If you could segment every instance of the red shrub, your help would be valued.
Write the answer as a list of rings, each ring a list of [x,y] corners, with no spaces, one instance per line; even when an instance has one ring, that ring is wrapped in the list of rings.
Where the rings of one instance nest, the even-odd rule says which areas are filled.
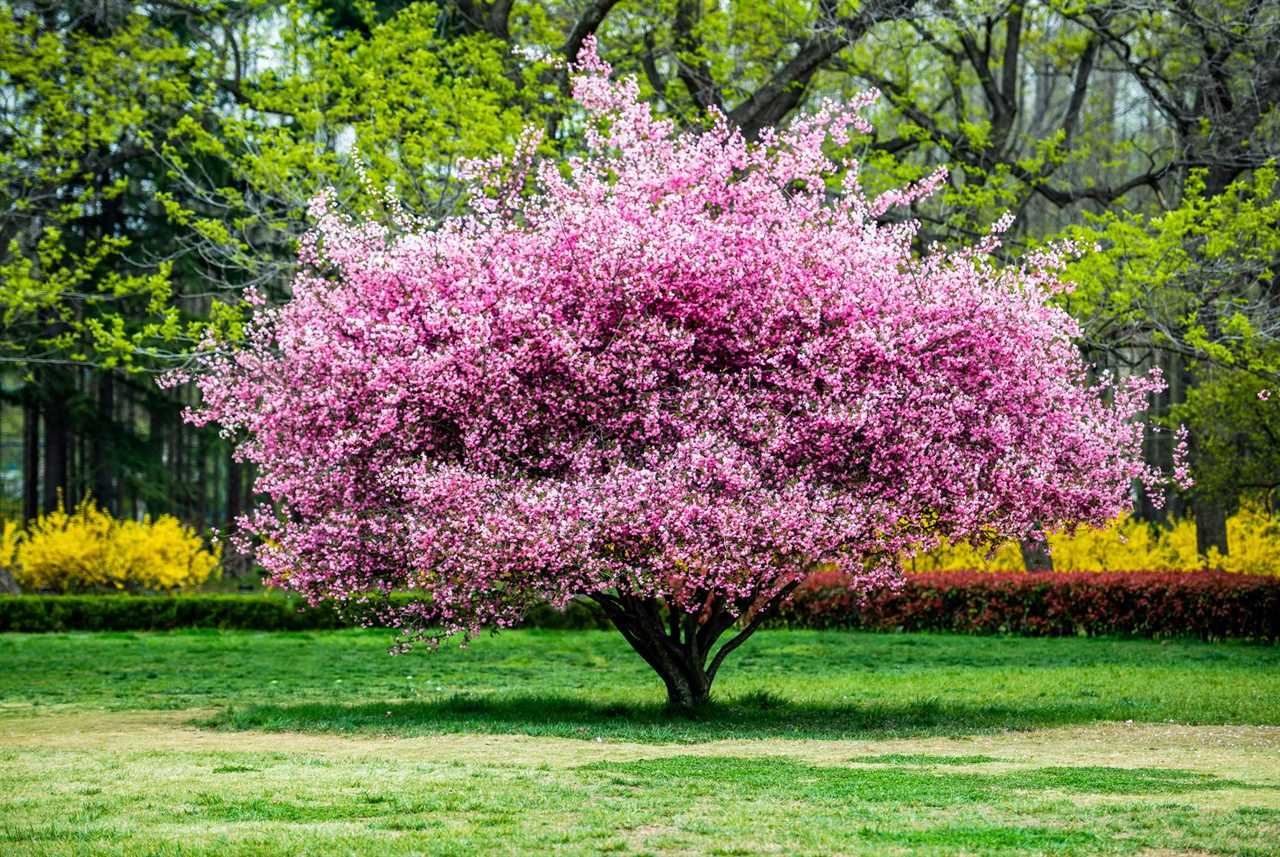
[[[1018,634],[1031,636],[1126,635],[1149,637],[1191,636],[1206,639],[1238,638],[1271,641],[1280,640],[1280,578],[1201,572],[1057,573],[1053,574],[942,572],[908,575],[902,589],[874,591],[863,598],[837,572],[820,572],[809,577],[780,610],[779,623],[793,627]]]

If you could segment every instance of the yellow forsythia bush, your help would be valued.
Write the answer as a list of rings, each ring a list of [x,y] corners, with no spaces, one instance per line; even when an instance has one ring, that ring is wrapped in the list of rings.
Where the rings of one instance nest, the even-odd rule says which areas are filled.
[[[86,498],[70,513],[61,508],[34,520],[26,531],[13,534],[10,565],[15,579],[23,589],[68,592],[94,590],[174,590],[200,585],[217,571],[221,549],[207,549],[198,534],[168,514],[141,521],[117,520]],[[10,545],[10,529],[6,524],[4,545]]]
[[[1227,520],[1227,528],[1229,555],[1223,557],[1215,551],[1210,552],[1209,565],[1229,572],[1280,576],[1280,521],[1255,506],[1246,506]],[[1194,550],[1194,530],[1191,542]]]
[[[0,568],[11,570],[14,565],[17,546],[21,535],[21,530],[16,522],[0,521]]]
[[[1215,568],[1234,573],[1280,576],[1280,522],[1255,505],[1246,504],[1227,521],[1229,555],[1223,556],[1214,549],[1206,556],[1197,553],[1194,521],[1188,518],[1176,520],[1170,526],[1155,528],[1130,516],[1123,516],[1105,529],[1082,528],[1073,533],[1050,533],[1048,538],[1054,571],[1195,571],[1207,568]],[[964,544],[945,544],[936,550],[903,560],[907,572],[972,570],[985,571],[1025,571],[1025,565],[1017,543],[1003,543],[991,552]]]

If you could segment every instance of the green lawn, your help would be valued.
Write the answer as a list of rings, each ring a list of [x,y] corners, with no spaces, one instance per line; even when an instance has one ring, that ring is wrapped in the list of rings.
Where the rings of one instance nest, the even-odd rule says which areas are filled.
[[[618,637],[604,632],[521,631],[475,641],[470,647],[389,657],[384,633],[350,631],[306,634],[188,632],[169,634],[0,635],[0,854],[147,854],[806,853],[1280,854],[1280,648],[1181,641],[1049,640],[783,631],[761,633],[730,660],[717,687],[717,704],[698,718],[671,718],[661,709],[662,687]]]

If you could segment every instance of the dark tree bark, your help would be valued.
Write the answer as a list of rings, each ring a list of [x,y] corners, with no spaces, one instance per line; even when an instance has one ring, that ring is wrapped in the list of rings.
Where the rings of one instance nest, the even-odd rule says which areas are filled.
[[[226,465],[227,480],[226,485],[227,496],[226,515],[223,525],[229,533],[235,528],[237,518],[243,513],[243,465],[235,459],[233,453],[228,451]]]
[[[195,448],[194,517],[201,529],[207,528],[210,524],[208,497],[210,487],[209,472],[209,466],[208,435],[203,432],[196,432],[193,440]]]
[[[1197,551],[1203,556],[1208,554],[1210,548],[1215,548],[1224,556],[1228,554],[1227,531],[1226,527],[1227,511],[1225,505],[1219,498],[1206,498],[1194,502],[1194,517],[1196,528]]]
[[[45,455],[43,505],[45,513],[55,511],[60,502],[70,505],[74,499],[68,496],[71,435],[69,404],[71,386],[64,377],[47,377],[44,382],[47,396],[44,409]]]
[[[872,0],[864,4],[856,14],[848,16],[837,14],[837,4],[824,0],[820,5],[822,22],[807,39],[797,46],[795,54],[749,97],[731,110],[728,115],[748,139],[755,139],[765,127],[777,125],[801,103],[815,75],[826,66],[843,50],[860,40],[877,24],[906,18],[913,13],[918,0]]]
[[[38,406],[33,396],[27,396],[23,404],[24,414],[23,449],[23,521],[31,521],[40,514],[39,497],[39,471],[40,455],[39,432],[40,415]]]
[[[738,604],[735,611],[718,599],[711,600],[705,609],[695,614],[671,610],[658,599],[637,597],[624,594],[598,593],[591,595],[633,648],[657,673],[666,687],[669,707],[679,710],[693,710],[709,702],[713,681],[726,657],[750,637],[797,585],[797,580],[752,604]],[[734,636],[716,648],[716,644],[724,634],[736,625],[743,615],[746,620]]]
[[[1025,539],[1020,541],[1019,546],[1024,565],[1028,572],[1045,572],[1053,570],[1052,556],[1049,552],[1047,542],[1042,539]]]
[[[118,493],[116,489],[116,460],[114,442],[117,432],[115,420],[115,393],[114,374],[109,370],[103,370],[98,379],[97,420],[93,434],[91,463],[93,492],[101,507],[117,517],[120,513]]]

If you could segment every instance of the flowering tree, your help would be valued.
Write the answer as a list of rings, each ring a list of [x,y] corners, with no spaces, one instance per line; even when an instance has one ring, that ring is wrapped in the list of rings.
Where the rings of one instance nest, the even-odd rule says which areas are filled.
[[[1071,341],[1076,326],[1049,302],[1061,260],[1049,252],[1003,268],[989,259],[996,236],[963,251],[913,254],[914,223],[879,224],[885,211],[929,193],[945,176],[869,200],[858,188],[856,163],[833,163],[823,145],[845,143],[869,97],[847,106],[830,105],[750,145],[718,115],[704,133],[679,133],[640,102],[634,82],[614,82],[589,43],[574,70],[574,94],[590,121],[586,154],[561,164],[536,158],[536,136],[524,138],[512,162],[474,165],[470,213],[433,228],[353,222],[320,199],[290,304],[261,312],[242,349],[206,353],[197,422],[215,421],[244,438],[238,453],[258,467],[257,490],[275,501],[246,521],[274,582],[312,598],[377,599],[396,589],[421,594],[410,606],[383,605],[383,618],[404,631],[408,642],[513,625],[532,604],[593,598],[664,682],[673,705],[704,702],[722,662],[815,565],[839,567],[862,589],[894,582],[897,556],[947,538],[986,541],[1108,519],[1125,506],[1133,478],[1154,478],[1139,462],[1141,431],[1130,419],[1158,382],[1092,383]]]

